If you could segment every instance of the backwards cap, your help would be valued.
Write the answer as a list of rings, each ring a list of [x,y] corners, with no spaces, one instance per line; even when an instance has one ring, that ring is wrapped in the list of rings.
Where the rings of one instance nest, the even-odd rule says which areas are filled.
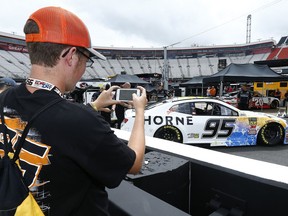
[[[53,43],[62,44],[80,47],[86,48],[90,55],[90,57],[96,56],[104,60],[107,60],[104,56],[95,50],[91,46],[91,42],[90,35],[87,28],[83,22],[74,14],[62,8],[58,7],[45,7],[38,10],[31,15],[28,19],[35,21],[39,28],[39,33],[26,34],[26,42],[46,42]]]

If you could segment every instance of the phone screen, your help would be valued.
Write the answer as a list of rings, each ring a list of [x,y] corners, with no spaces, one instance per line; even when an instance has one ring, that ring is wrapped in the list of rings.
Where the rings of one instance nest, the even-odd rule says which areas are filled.
[[[132,94],[134,93],[139,95],[139,89],[117,89],[116,97],[118,97],[115,99],[122,101],[132,101],[133,99]]]

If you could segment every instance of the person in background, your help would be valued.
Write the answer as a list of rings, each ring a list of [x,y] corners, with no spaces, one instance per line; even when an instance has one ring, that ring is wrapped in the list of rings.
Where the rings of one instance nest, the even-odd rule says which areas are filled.
[[[230,84],[227,89],[227,93],[229,93],[233,91],[233,89]]]
[[[118,104],[115,104],[117,105],[112,107],[113,111],[115,108],[115,114],[117,118],[117,128],[119,129],[121,128],[121,124],[125,117],[125,113],[126,109],[132,108],[132,106],[130,104],[126,103],[122,103]],[[125,82],[122,86],[121,84],[121,88],[125,88],[127,89],[131,88],[131,84],[129,82]]]
[[[216,95],[216,89],[213,85],[210,90],[210,95],[211,97],[215,97]]]
[[[249,107],[252,99],[252,95],[250,91],[248,90],[248,86],[247,84],[243,84],[240,91],[238,92],[237,96],[237,100],[238,108],[242,110],[249,110]]]
[[[165,100],[167,98],[168,94],[167,90],[164,89],[164,85],[163,83],[159,83],[159,84],[156,90],[157,90],[157,100],[160,101]]]
[[[209,97],[211,96],[210,91],[211,90],[210,86],[209,86],[206,91],[206,96]]]
[[[13,87],[17,85],[15,81],[11,78],[6,77],[4,78],[0,78],[0,93],[1,93],[7,89],[11,87]]]
[[[0,94],[0,101],[5,97],[5,102],[3,106],[7,108],[4,114],[7,132],[11,136],[9,140],[14,144],[12,148],[18,145],[23,128],[35,113],[49,103],[61,99],[58,103],[43,112],[36,118],[20,152],[19,166],[22,171],[24,182],[39,193],[33,193],[34,197],[40,204],[45,215],[62,216],[72,216],[94,215],[109,216],[108,207],[109,203],[106,188],[116,188],[125,177],[127,173],[136,174],[141,170],[145,151],[144,116],[144,110],[147,102],[145,89],[139,86],[141,96],[133,95],[133,105],[135,109],[135,121],[127,143],[117,137],[111,127],[101,116],[97,110],[101,111],[110,105],[121,102],[113,100],[113,91],[120,87],[115,86],[103,91],[96,100],[88,105],[80,103],[74,103],[61,97],[64,93],[73,90],[85,72],[86,67],[91,67],[95,57],[105,60],[105,57],[92,48],[89,31],[80,18],[73,13],[60,7],[43,7],[32,13],[24,27],[25,38],[31,63],[31,70],[26,81],[18,86],[8,89]]]
[[[287,89],[284,95],[283,107],[284,106],[286,106],[286,104],[288,101],[288,91]]]
[[[278,89],[277,88],[274,94],[274,97],[279,98],[277,99],[281,100],[281,91]]]
[[[222,93],[225,94],[228,92],[228,88],[229,87],[225,86]]]
[[[86,83],[85,82],[81,82],[79,85],[79,87],[77,86],[71,91],[64,94],[64,95],[66,98],[67,99],[74,102],[79,103],[84,103],[85,101],[84,94],[90,86]]]

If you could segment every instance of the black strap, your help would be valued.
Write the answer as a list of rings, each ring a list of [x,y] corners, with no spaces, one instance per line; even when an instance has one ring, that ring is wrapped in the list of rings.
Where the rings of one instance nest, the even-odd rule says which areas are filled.
[[[60,97],[56,99],[55,99],[39,109],[31,118],[28,122],[24,129],[19,142],[15,150],[13,160],[15,161],[19,158],[19,154],[24,143],[27,135],[32,124],[36,118],[40,114],[47,109],[57,103],[64,100],[64,99]],[[3,133],[4,139],[4,146],[5,154],[8,153],[8,143],[7,139],[5,123],[4,114],[4,105],[5,97],[6,95],[2,96],[4,97],[1,102],[2,102],[1,107],[1,118],[2,124],[4,127]]]
[[[1,106],[0,104],[1,108],[1,124],[3,133],[4,145],[4,151],[5,155],[8,155],[9,151],[8,147],[8,143],[5,123],[4,116],[4,104],[6,96],[6,95],[8,91],[6,90],[1,93]]]

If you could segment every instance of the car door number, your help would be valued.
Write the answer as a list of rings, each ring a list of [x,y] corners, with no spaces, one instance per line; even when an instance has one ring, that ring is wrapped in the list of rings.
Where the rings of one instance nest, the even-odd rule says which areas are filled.
[[[235,119],[209,119],[206,123],[204,130],[206,132],[206,131],[210,133],[204,133],[203,132],[202,138],[212,138],[216,136],[216,138],[225,138],[231,135],[235,125]]]
[[[264,102],[263,99],[259,98],[253,98],[253,100],[255,104],[255,106],[263,106]]]

